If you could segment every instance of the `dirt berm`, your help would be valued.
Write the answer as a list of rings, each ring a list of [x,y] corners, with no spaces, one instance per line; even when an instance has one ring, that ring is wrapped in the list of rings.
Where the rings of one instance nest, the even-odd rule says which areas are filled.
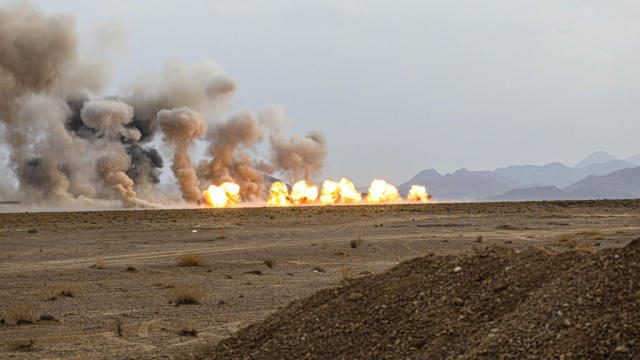
[[[532,248],[519,252],[502,248],[485,248],[463,256],[427,256],[406,261],[386,272],[348,281],[338,288],[322,290],[309,297],[294,302],[261,322],[248,327],[194,356],[203,359],[516,359],[640,359],[640,240],[635,240],[623,248],[603,250],[596,253],[573,251],[555,253],[548,250]]]

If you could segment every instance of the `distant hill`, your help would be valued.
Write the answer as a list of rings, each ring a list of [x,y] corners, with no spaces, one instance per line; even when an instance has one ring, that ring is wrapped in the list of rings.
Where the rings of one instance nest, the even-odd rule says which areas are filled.
[[[590,175],[604,175],[620,169],[635,167],[634,163],[628,161],[615,159],[600,163],[596,163],[580,168],[576,167],[572,168],[557,162],[551,163],[543,166],[533,165],[519,165],[496,169],[495,172],[506,178],[516,182],[524,187],[552,185],[561,188],[565,187],[582,179]]]
[[[429,193],[434,199],[447,200],[471,200],[489,196],[501,194],[511,189],[518,184],[497,174],[489,171],[470,171],[466,169],[461,169],[451,174],[441,175],[433,169],[429,169],[419,173],[410,180],[402,184],[398,188],[399,192],[404,196],[413,184],[426,186]]]
[[[581,168],[596,164],[604,163],[613,160],[617,160],[617,158],[609,153],[604,151],[599,151],[591,154],[584,159],[575,166],[577,168]]]
[[[564,200],[572,198],[569,194],[554,186],[537,186],[539,187],[521,188],[517,188],[500,195],[488,197],[482,200],[491,201],[531,201],[554,200]]]
[[[606,152],[600,151],[588,156],[574,167],[555,162],[544,165],[515,165],[497,169],[493,171],[472,171],[461,169],[450,174],[442,175],[433,169],[423,170],[397,188],[404,197],[412,184],[424,185],[435,200],[476,200],[503,201],[545,200],[640,197],[640,176],[637,169],[640,164],[640,154],[631,157],[627,160],[621,160]]]
[[[638,154],[633,156],[626,160],[629,162],[633,163],[638,166],[640,166],[640,154]]]
[[[640,197],[640,167],[617,170],[607,175],[599,176],[592,175],[562,190],[576,199],[598,199],[605,198],[609,199],[630,198],[636,198]]]

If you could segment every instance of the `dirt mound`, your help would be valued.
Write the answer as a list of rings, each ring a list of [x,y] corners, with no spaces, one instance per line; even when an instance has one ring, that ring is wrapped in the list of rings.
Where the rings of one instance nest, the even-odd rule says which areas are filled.
[[[532,248],[519,252],[501,248],[486,248],[464,256],[427,256],[407,261],[382,274],[355,279],[338,288],[323,290],[307,298],[296,301],[259,323],[242,330],[197,356],[206,359],[402,359],[409,358],[432,359],[625,359],[640,358],[640,240],[635,240],[624,248],[604,250],[594,254],[573,251],[558,253]]]

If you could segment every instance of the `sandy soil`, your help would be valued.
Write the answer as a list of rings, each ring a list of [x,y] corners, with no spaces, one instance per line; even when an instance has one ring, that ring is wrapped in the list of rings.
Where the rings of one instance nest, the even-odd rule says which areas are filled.
[[[446,254],[469,253],[475,247],[496,244],[521,249],[529,246],[563,248],[568,238],[587,250],[621,246],[640,235],[640,200],[630,201],[606,201],[519,203],[493,203],[273,208],[213,209],[0,214],[0,320],[0,349],[3,358],[172,358],[202,343],[215,342],[252,323],[260,320],[291,301],[340,282],[344,273],[379,273],[404,260],[429,253]],[[203,304],[175,306],[166,299],[171,287],[180,284],[196,285],[207,292]],[[10,314],[20,303],[32,307],[36,316],[51,315],[58,321],[37,320],[34,324],[17,325]],[[67,280],[79,287],[75,295],[47,301],[47,288]],[[189,252],[199,253],[208,263],[201,267],[176,267],[176,257]],[[182,329],[197,330],[197,336],[181,336]],[[122,323],[122,336],[117,336],[115,323]],[[264,264],[266,258],[276,262],[272,269]],[[363,243],[355,249],[350,246],[352,239]],[[95,268],[97,258],[107,267]],[[126,271],[127,266],[135,267],[137,271]]]

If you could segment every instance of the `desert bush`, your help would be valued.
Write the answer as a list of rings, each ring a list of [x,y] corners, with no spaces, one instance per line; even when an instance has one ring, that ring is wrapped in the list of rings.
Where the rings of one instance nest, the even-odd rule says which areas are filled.
[[[75,297],[78,293],[78,285],[73,282],[68,281],[64,282],[60,282],[52,285],[47,288],[47,292],[46,294],[47,300],[56,300],[58,296],[69,297]]]
[[[116,319],[114,322],[114,324],[115,332],[118,337],[122,337],[123,335],[122,321],[120,319]]]
[[[182,267],[190,267],[197,266],[199,267],[207,265],[205,260],[201,255],[194,253],[187,253],[178,257],[177,262],[177,266]]]
[[[554,243],[555,245],[571,249],[575,249],[578,244],[578,240],[576,236],[572,234],[561,234],[556,236],[556,239]]]
[[[96,258],[96,260],[94,264],[90,266],[90,268],[101,269],[107,269],[108,267],[100,258]]]
[[[183,336],[197,337],[198,331],[194,329],[188,328],[182,328],[178,333],[178,335]]]
[[[26,303],[21,303],[23,304],[18,304],[8,309],[8,313],[17,325],[28,324],[33,324],[36,319],[36,311],[35,307],[31,305]]]
[[[205,291],[197,286],[193,285],[179,285],[174,288],[168,293],[167,297],[169,301],[177,306],[187,304],[200,304],[204,298],[205,294]]]
[[[356,274],[354,272],[349,269],[342,269],[341,271],[343,279],[344,280],[351,280],[355,278],[356,278]]]
[[[271,258],[266,258],[264,261],[264,263],[267,267],[272,268],[275,266],[275,260]]]
[[[352,239],[350,242],[350,247],[353,248],[358,248],[362,243],[363,242],[361,238],[357,238],[359,239]]]

